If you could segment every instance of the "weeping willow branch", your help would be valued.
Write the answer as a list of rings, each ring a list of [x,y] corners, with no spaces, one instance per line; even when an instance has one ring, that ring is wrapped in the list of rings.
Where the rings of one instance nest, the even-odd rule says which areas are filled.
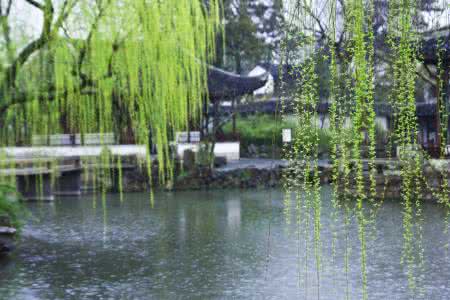
[[[0,72],[0,94],[1,143],[13,144],[18,137],[29,142],[33,134],[47,134],[67,131],[84,133],[89,132],[106,132],[123,130],[115,121],[115,116],[122,114],[122,120],[128,120],[129,124],[120,124],[132,130],[136,143],[148,145],[150,136],[156,145],[160,172],[169,172],[172,168],[169,155],[169,137],[187,124],[189,113],[194,120],[199,114],[201,104],[207,93],[207,64],[214,57],[216,35],[221,32],[220,0],[209,0],[207,6],[200,0],[171,0],[167,1],[117,0],[92,1],[88,0],[63,0],[55,9],[51,0],[40,1],[30,0],[28,4],[43,14],[42,28],[37,38],[15,48],[20,50],[8,66]]]

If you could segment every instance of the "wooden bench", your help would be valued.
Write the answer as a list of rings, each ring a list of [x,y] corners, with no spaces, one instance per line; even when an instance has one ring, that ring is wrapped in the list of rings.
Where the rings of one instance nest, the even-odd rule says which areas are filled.
[[[32,137],[32,146],[42,146],[46,145],[53,146],[67,146],[90,145],[112,145],[116,143],[116,141],[114,133],[90,133],[86,134],[56,134],[48,136],[44,135],[36,135]]]

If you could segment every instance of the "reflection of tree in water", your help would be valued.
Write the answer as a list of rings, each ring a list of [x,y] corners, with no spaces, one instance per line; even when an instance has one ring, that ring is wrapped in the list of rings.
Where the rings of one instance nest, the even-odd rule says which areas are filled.
[[[311,244],[314,238],[314,229],[303,230],[299,245],[296,223],[286,224],[283,212],[283,196],[280,190],[251,190],[247,191],[205,191],[166,193],[155,192],[155,208],[150,205],[147,194],[127,194],[122,204],[119,196],[107,196],[108,232],[103,242],[103,214],[100,208],[94,209],[89,197],[76,202],[66,198],[52,207],[38,204],[32,208],[33,214],[41,217],[26,226],[17,256],[6,269],[1,269],[0,292],[4,295],[33,294],[38,298],[50,299],[67,297],[73,292],[73,298],[81,298],[90,292],[105,297],[119,298],[224,297],[275,297],[304,298],[304,285],[299,286],[299,280],[304,280],[304,269],[297,270],[299,259],[303,267],[305,250],[303,241],[308,238]],[[360,298],[359,242],[357,236],[358,229],[354,214],[350,214],[348,229],[344,227],[344,208],[337,209],[336,226],[333,230],[331,188],[324,187],[321,195],[324,200],[321,234],[323,238],[321,282],[323,299],[345,298],[346,280],[344,254],[347,249],[351,249],[348,274],[349,294],[351,298]],[[398,201],[386,201],[379,213],[377,232],[373,239],[368,239],[368,268],[371,272],[368,288],[371,295],[388,295],[403,300],[402,288],[408,282],[400,264],[402,244],[402,221],[398,216],[402,209]],[[425,253],[430,269],[426,285],[431,286],[445,285],[445,274],[449,271],[443,250],[444,234],[435,227],[441,227],[445,212],[433,204],[424,205],[424,229],[427,248]],[[314,257],[310,255],[308,262],[308,296],[315,297],[315,269]],[[235,216],[240,206],[240,226],[229,222],[229,216]],[[336,233],[335,259],[332,260],[331,240]],[[430,289],[426,295],[435,295],[440,289]],[[346,246],[345,235],[350,237]]]

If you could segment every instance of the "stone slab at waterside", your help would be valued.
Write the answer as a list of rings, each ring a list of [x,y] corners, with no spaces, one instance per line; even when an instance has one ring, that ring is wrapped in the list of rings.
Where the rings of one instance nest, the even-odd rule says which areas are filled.
[[[113,156],[135,156],[144,159],[147,157],[147,147],[144,145],[105,145],[103,146],[58,146],[26,147],[6,147],[1,149],[6,155],[7,157],[18,158],[31,157],[35,158],[42,157],[53,158],[76,157],[96,157],[101,155],[102,151],[108,150]]]

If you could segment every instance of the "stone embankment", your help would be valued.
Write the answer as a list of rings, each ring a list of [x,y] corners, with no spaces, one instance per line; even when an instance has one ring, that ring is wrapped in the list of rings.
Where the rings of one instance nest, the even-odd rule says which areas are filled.
[[[182,167],[176,169],[174,179],[167,182],[164,188],[177,190],[196,189],[248,188],[264,188],[280,186],[282,180],[283,170],[287,170],[287,162],[282,160],[264,159],[241,159],[225,164],[221,163],[213,169],[199,165],[194,162],[190,163],[184,163]],[[402,191],[401,163],[397,160],[389,160],[377,159],[375,163],[376,174],[375,175],[377,195],[381,198],[400,198]],[[446,180],[449,185],[450,171],[449,160],[429,160],[423,162],[421,171],[422,177],[421,181],[422,199],[436,199],[436,195],[441,191]],[[147,172],[144,167],[123,171],[122,181],[123,191],[128,192],[144,191],[149,189]],[[327,160],[321,160],[319,164],[319,172],[322,185],[332,183],[332,167]],[[350,175],[347,182],[336,182],[340,187],[347,188],[347,192],[354,193],[356,185],[356,176],[350,176],[354,173],[355,166],[350,165]],[[363,172],[367,190],[370,185],[369,182],[368,161],[363,161]],[[152,179],[155,187],[159,184],[157,166],[155,165],[152,171]],[[302,168],[301,164],[295,168]]]
[[[450,160],[436,160],[432,159],[423,161],[418,173],[418,177],[414,179],[419,188],[421,194],[420,196],[423,200],[442,201],[443,197],[449,199],[449,195],[443,195],[445,185],[450,188]],[[373,177],[376,184],[376,195],[380,198],[389,198],[396,199],[401,198],[403,181],[402,171],[406,162],[401,162],[398,160],[376,160],[375,165],[376,171]],[[347,183],[347,193],[354,194],[356,189],[356,176],[350,176],[347,182],[338,182],[339,186],[344,190]],[[363,173],[365,186],[367,193],[369,193],[370,185],[370,175],[367,168],[367,160],[364,164],[364,169]],[[332,174],[330,169],[329,174]]]
[[[218,169],[212,170],[208,168],[197,168],[187,173],[183,173],[178,176],[173,184],[172,188],[176,190],[197,189],[213,189],[236,188],[264,188],[275,187],[279,185],[281,180],[283,166],[279,165],[271,167],[263,168],[253,165],[240,168],[236,168]]]
[[[0,257],[7,254],[13,250],[14,250],[15,246],[14,245],[14,240],[16,233],[16,229],[12,227],[7,217],[0,216]]]
[[[286,163],[280,160],[262,159],[243,159],[227,163],[219,162],[214,169],[193,163],[187,163],[179,164],[175,171],[174,179],[166,181],[162,188],[173,190],[182,190],[236,188],[262,188],[274,187],[279,185],[281,181],[282,170],[286,167]],[[149,189],[148,173],[146,169],[137,167],[134,169],[124,170],[122,177],[122,186],[124,192],[136,192],[145,191]],[[160,184],[157,165],[154,165],[152,169],[152,178],[153,186],[156,187]],[[113,183],[110,191],[117,191],[118,183]]]

